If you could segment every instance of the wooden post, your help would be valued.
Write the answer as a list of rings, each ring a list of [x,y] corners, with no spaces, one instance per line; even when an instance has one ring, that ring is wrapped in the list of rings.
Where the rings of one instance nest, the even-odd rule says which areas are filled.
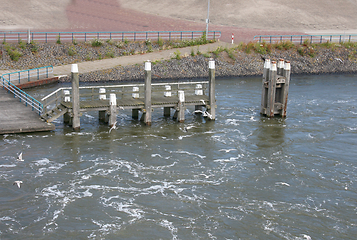
[[[72,120],[72,127],[74,131],[78,131],[80,128],[80,109],[79,90],[79,80],[78,65],[76,64],[72,64],[71,67],[72,87],[72,115],[73,113]]]
[[[215,94],[215,61],[212,59],[210,59],[209,64],[209,104],[208,113],[211,115],[210,120],[215,120],[215,109],[216,105]]]
[[[269,73],[269,80],[268,93],[267,106],[267,110],[266,115],[269,117],[274,117],[274,109],[275,99],[276,87],[277,73],[277,69],[276,62],[274,61],[271,62],[271,67]]]
[[[261,108],[260,113],[262,114],[266,114],[267,102],[267,94],[268,92],[266,86],[268,86],[269,77],[269,73],[271,62],[270,64],[270,59],[265,59],[263,72],[262,83],[262,89],[261,104]]]
[[[203,95],[202,84],[197,84],[195,88],[195,95],[197,96],[201,96]],[[203,109],[202,105],[195,105],[195,109],[196,115],[200,110],[202,113]]]
[[[279,75],[283,76],[284,67],[285,63],[284,65],[284,59],[279,59],[279,61],[277,67],[277,75]]]
[[[135,119],[139,119],[139,109],[132,109],[132,118]]]
[[[116,120],[117,114],[116,116],[117,110],[117,103],[116,94],[112,93],[110,95],[109,118],[109,126],[112,127],[116,124]]]
[[[165,89],[164,96],[167,97],[171,97],[172,95],[171,89],[171,85],[165,85]],[[170,117],[171,109],[170,107],[164,107],[164,117]]]
[[[99,111],[99,121],[101,122],[108,123],[109,120],[106,113],[108,111],[104,110],[100,110],[102,111]],[[100,100],[106,100],[106,89],[104,88],[99,88],[99,94],[100,92],[99,99]]]
[[[182,123],[183,121],[184,123],[185,117],[185,108],[184,104],[185,100],[185,96],[184,91],[180,90],[178,92],[179,101],[178,104],[178,113],[177,118],[178,122]]]
[[[146,125],[151,125],[151,114],[152,110],[151,103],[151,63],[149,60],[145,62],[145,87],[145,107],[143,115],[143,119]]]
[[[65,124],[72,125],[71,118],[71,114],[68,112],[66,112],[63,117],[63,121]],[[69,90],[65,90],[63,91],[64,95],[64,102],[70,102],[70,92]]]
[[[288,96],[289,86],[291,70],[290,61],[286,61],[285,63],[284,72],[283,70],[283,75],[285,78],[285,82],[282,95],[283,95],[282,110],[281,115],[282,117],[286,117],[287,108]]]
[[[170,117],[171,111],[171,107],[164,107],[164,117]]]

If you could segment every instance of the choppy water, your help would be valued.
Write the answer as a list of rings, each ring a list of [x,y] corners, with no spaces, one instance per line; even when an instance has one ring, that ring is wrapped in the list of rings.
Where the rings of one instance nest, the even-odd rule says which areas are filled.
[[[0,239],[354,239],[357,235],[357,169],[356,165],[357,107],[357,86],[356,75],[345,76],[305,76],[293,77],[289,92],[288,117],[284,120],[278,118],[268,119],[259,115],[261,83],[259,78],[245,78],[217,80],[216,92],[217,102],[217,120],[210,123],[189,113],[194,109],[187,110],[185,124],[179,124],[170,119],[163,118],[161,112],[155,110],[151,128],[131,120],[130,112],[121,112],[118,117],[118,129],[108,134],[108,126],[97,124],[97,113],[84,114],[81,120],[81,131],[75,134],[58,119],[55,132],[0,136]],[[42,96],[53,90],[44,88],[31,91],[38,96]],[[16,154],[22,150],[24,162],[16,161]],[[21,189],[11,184],[16,180],[23,180]],[[181,131],[185,127],[189,128],[188,132]]]

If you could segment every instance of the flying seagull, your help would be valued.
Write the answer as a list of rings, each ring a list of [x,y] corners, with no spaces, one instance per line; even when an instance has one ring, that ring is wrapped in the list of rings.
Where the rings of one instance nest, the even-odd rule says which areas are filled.
[[[17,157],[17,161],[24,161],[22,157],[24,155],[22,154],[24,153],[20,152]]]
[[[13,185],[17,184],[18,188],[21,188],[21,183],[22,185],[23,181],[14,181]]]
[[[114,122],[113,126],[110,128],[109,133],[111,133],[111,131],[117,128],[116,123],[117,125],[117,121],[115,122]]]
[[[207,118],[212,119],[212,115],[207,111],[195,110],[194,113],[199,113],[203,114],[203,117],[209,117]]]

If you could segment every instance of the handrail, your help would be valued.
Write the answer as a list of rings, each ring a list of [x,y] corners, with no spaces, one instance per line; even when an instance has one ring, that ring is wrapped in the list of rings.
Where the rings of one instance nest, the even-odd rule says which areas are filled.
[[[334,42],[336,42],[341,43],[346,41],[351,42],[357,42],[357,34],[351,34],[345,35],[347,34],[331,35],[309,35],[305,34],[307,35],[257,35],[253,37],[253,41],[257,41],[260,43],[264,41],[270,43],[286,41],[289,41],[294,43],[298,43],[302,44],[305,40],[309,40],[312,43]]]
[[[19,71],[4,74],[3,73],[4,79],[6,75],[8,77],[7,80],[11,82],[18,81],[19,85],[21,83],[21,79],[27,79],[28,82],[30,82],[32,78],[33,79],[39,80],[41,75],[42,76],[45,75],[47,79],[49,76],[53,74],[53,66],[51,65],[49,66],[48,66]],[[14,77],[10,77],[13,75],[15,75]],[[30,72],[35,72],[34,74]]]
[[[21,103],[22,101],[26,106],[29,105],[33,108],[31,109],[37,111],[40,116],[43,110],[43,104],[22,90],[20,89],[9,81],[4,78],[3,76],[7,74],[3,74],[1,77],[2,81],[1,80],[3,88],[8,90],[8,92],[10,92],[14,94],[14,97],[18,97]]]
[[[83,89],[102,88],[118,88],[131,87],[144,86],[143,82],[138,84],[131,84],[119,85],[93,86],[80,86],[79,89]],[[210,82],[206,81],[201,81],[197,82],[181,82],[163,83],[153,83],[150,85],[155,86],[174,85],[185,85],[192,84],[190,85],[199,84],[207,84]],[[61,87],[63,88],[59,88],[53,92],[42,98],[41,101],[45,101],[46,100],[53,95],[58,92],[64,90],[69,90],[73,88],[71,87]]]
[[[119,31],[106,32],[100,31],[102,32],[29,32],[0,32],[0,41],[5,42],[17,42],[23,39],[29,39],[33,41],[47,42],[66,41],[70,42],[79,41],[85,41],[95,39],[101,39],[105,40],[109,39],[125,41],[125,40],[132,41],[163,39],[167,40],[176,39],[193,39],[202,37],[206,33],[202,31]],[[219,39],[221,36],[221,31],[208,31],[207,39]]]
[[[128,88],[139,87],[143,88],[145,84],[141,83],[137,84],[125,84],[121,85],[91,86],[83,86],[79,87],[79,90],[92,90],[91,93],[80,93],[80,97],[89,97],[93,99],[95,95],[96,96],[111,93],[117,93],[122,96],[125,94],[138,93],[142,93],[144,90],[138,91],[134,91],[132,90],[123,92],[124,88]],[[64,90],[71,90],[73,87],[63,87],[59,88],[41,99],[43,106],[43,114],[46,114],[49,110],[47,112],[47,108],[50,104],[55,103],[55,105],[63,100],[64,96]],[[177,85],[177,89],[180,89],[180,85],[195,85],[200,84],[205,85],[209,83],[208,81],[198,81],[196,82],[182,82],[160,83],[152,83],[152,86],[156,86]],[[98,89],[105,88],[109,90],[104,93],[99,93],[99,91],[94,92],[93,89]],[[112,89],[118,88],[118,90],[114,90]],[[120,92],[119,89],[122,89]],[[164,92],[165,90],[160,91]]]

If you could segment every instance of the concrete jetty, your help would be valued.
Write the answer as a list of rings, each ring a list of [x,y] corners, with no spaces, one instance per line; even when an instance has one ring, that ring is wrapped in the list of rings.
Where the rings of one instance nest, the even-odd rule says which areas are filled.
[[[33,112],[31,107],[27,107],[22,103],[20,102],[18,98],[14,98],[13,94],[9,94],[5,89],[1,88],[0,89],[0,134],[21,133],[33,132],[48,131],[54,130],[56,128],[53,124],[45,122],[34,110]]]

